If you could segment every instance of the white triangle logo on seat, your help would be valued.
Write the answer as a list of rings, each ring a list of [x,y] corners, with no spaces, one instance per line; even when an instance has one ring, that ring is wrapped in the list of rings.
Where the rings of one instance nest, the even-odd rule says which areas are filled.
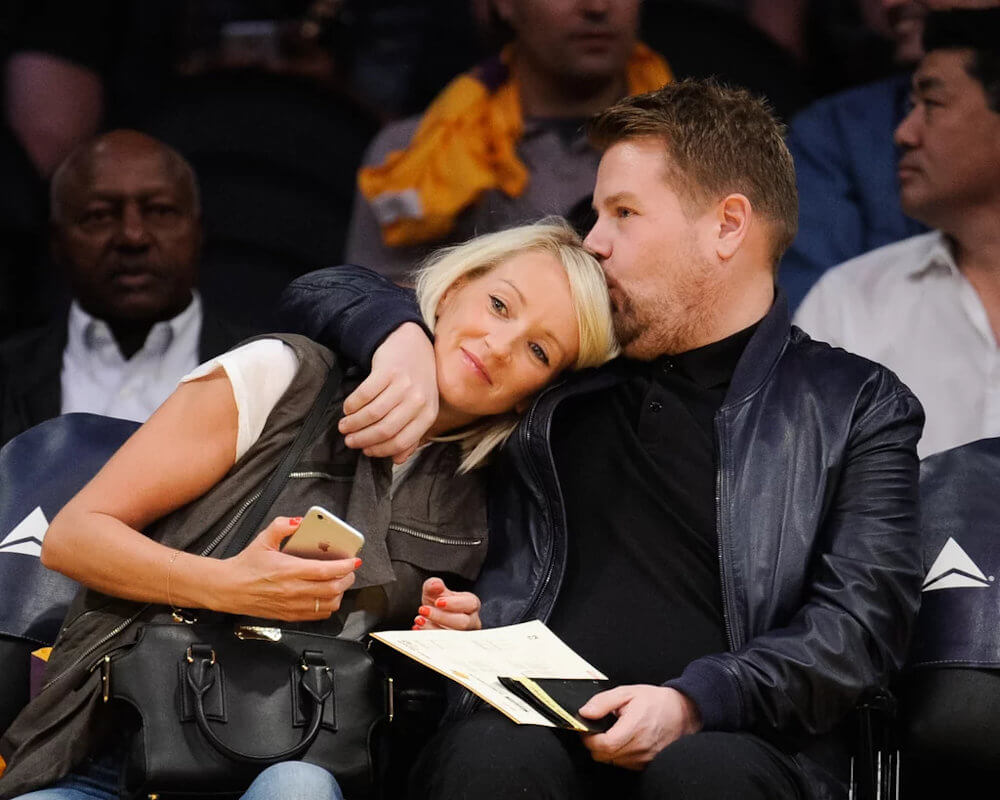
[[[923,592],[952,588],[988,588],[993,580],[992,575],[989,579],[963,549],[958,544],[954,538],[949,538],[929,570],[922,587]]]
[[[37,507],[0,541],[0,554],[7,553],[17,553],[37,557],[41,556],[42,543],[49,524],[41,508]]]

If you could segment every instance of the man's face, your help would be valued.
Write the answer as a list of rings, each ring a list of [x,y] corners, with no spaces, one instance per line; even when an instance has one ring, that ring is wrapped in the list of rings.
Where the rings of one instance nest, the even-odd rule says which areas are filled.
[[[899,64],[915,64],[922,56],[922,38],[924,23],[928,8],[925,3],[915,0],[880,0],[881,12],[878,16],[880,23],[873,26],[893,39],[896,44],[895,59]],[[870,0],[865,5],[871,5]]]
[[[906,213],[934,227],[947,228],[949,221],[969,209],[995,199],[1000,189],[1000,114],[989,109],[982,86],[968,74],[966,67],[971,52],[966,50],[935,50],[923,59],[913,78],[913,107],[896,130],[895,141],[903,150],[898,169],[901,203]]]
[[[705,322],[717,295],[716,272],[705,244],[711,225],[711,208],[699,212],[685,205],[677,191],[671,187],[665,145],[657,138],[640,138],[619,142],[604,152],[598,171],[593,199],[598,219],[584,243],[602,262],[609,288],[616,331],[626,356],[647,361],[663,354],[683,352],[701,343]]]
[[[113,134],[98,145],[90,170],[83,169],[67,182],[61,213],[53,226],[53,252],[67,270],[75,298],[89,313],[104,320],[145,322],[171,318],[188,304],[194,284],[202,232],[189,187],[168,169],[162,153],[147,139]]]
[[[515,31],[520,53],[541,71],[553,76],[578,80],[608,80],[622,75],[637,37],[640,0],[497,0],[497,7],[501,15]]]

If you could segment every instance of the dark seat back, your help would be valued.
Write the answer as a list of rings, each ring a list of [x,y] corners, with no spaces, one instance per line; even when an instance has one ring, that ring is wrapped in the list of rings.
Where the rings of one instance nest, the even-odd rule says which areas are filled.
[[[45,568],[40,561],[41,547],[48,524],[65,503],[91,478],[137,427],[139,423],[87,414],[71,414],[48,420],[9,441],[0,451],[0,617],[0,675],[5,676],[0,692],[0,731],[4,730],[28,699],[29,654],[34,649],[54,643],[69,604],[79,585],[61,574]]]
[[[928,796],[938,789],[928,789],[939,775],[946,779],[946,793],[959,797],[961,778],[1000,770],[1000,585],[1000,442],[1000,438],[981,440],[927,457],[921,464],[921,524],[927,572],[907,672],[900,684],[900,716],[904,763],[904,782],[916,787],[903,796]],[[919,779],[907,782],[907,772]]]

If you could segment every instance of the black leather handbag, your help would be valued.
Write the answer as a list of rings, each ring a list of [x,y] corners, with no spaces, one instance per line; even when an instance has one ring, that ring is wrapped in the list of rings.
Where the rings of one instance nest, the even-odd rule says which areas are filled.
[[[375,664],[365,643],[302,630],[286,629],[232,615],[174,609],[174,623],[148,623],[138,629],[136,640],[119,654],[107,654],[102,665],[105,697],[121,700],[135,708],[141,725],[132,737],[123,775],[123,790],[129,796],[240,795],[269,764],[294,759],[309,761],[330,770],[350,797],[368,796],[373,788],[373,739],[390,703],[389,682]],[[253,538],[309,442],[314,439],[339,382],[339,370],[333,369],[294,441],[220,554],[223,558],[238,554]]]
[[[348,797],[368,796],[374,783],[373,740],[386,713],[385,681],[364,644],[308,632],[236,624],[231,618],[222,622],[148,624],[140,631],[136,644],[113,664],[112,696],[132,704],[141,718],[141,729],[132,738],[122,780],[129,796],[232,795],[241,794],[264,767],[282,760],[301,759],[331,770]]]

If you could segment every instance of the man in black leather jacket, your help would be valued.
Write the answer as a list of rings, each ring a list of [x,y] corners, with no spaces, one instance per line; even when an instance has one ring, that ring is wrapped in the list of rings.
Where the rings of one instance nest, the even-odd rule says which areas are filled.
[[[764,106],[744,93],[684,80],[649,95],[622,101],[592,122],[591,133],[604,151],[593,199],[598,219],[586,242],[605,267],[625,359],[550,388],[540,396],[494,466],[490,556],[477,584],[483,624],[492,627],[539,617],[618,685],[583,706],[583,716],[617,715],[609,732],[583,737],[512,724],[464,697],[415,770],[415,791],[425,797],[577,797],[613,792],[639,797],[845,797],[844,720],[864,693],[885,685],[904,658],[920,588],[915,447],[924,419],[918,402],[888,369],[812,340],[790,325],[786,302],[774,288],[773,269],[795,232],[795,174],[778,126]],[[306,331],[365,361],[374,354],[372,378],[348,401],[350,442],[378,456],[408,451],[420,436],[421,372],[428,370],[416,309],[400,290],[358,267],[312,273],[291,284],[283,308]]]

